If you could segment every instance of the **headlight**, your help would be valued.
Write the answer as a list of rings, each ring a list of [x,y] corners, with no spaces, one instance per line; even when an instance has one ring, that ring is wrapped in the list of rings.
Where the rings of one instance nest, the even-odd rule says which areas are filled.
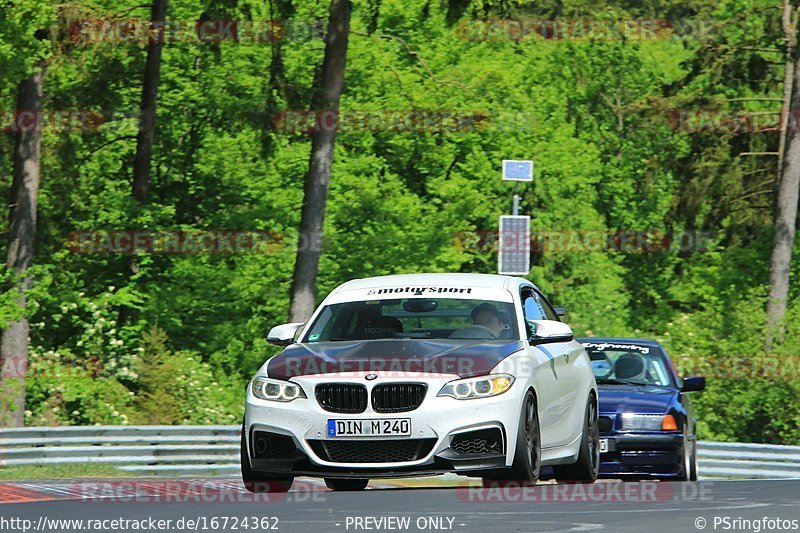
[[[622,413],[622,430],[635,430],[658,431],[664,430],[669,431],[678,430],[675,418],[671,415],[637,414],[631,413]]]
[[[290,382],[263,377],[259,376],[254,379],[251,386],[253,393],[258,399],[285,402],[289,402],[298,398],[307,398],[301,387],[298,385]]]
[[[453,398],[461,400],[481,398],[496,396],[505,392],[510,389],[514,381],[514,377],[506,374],[497,374],[499,375],[484,376],[477,378],[473,378],[457,380],[447,383],[436,396],[449,396]]]

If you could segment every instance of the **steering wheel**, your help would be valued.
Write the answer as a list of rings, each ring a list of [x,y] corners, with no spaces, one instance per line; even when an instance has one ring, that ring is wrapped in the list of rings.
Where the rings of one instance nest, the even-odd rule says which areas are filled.
[[[488,338],[493,339],[498,339],[498,334],[490,328],[480,325],[473,325],[455,330],[448,338],[485,339]]]

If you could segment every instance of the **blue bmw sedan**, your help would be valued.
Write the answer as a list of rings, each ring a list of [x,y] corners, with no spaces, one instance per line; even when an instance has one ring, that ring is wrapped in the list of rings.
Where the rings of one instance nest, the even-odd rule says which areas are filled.
[[[681,379],[662,345],[651,340],[614,338],[579,338],[590,357],[599,391],[599,415],[601,463],[599,476],[609,478],[639,478],[685,480],[697,480],[696,421],[688,393],[705,389],[705,378],[697,376]]]

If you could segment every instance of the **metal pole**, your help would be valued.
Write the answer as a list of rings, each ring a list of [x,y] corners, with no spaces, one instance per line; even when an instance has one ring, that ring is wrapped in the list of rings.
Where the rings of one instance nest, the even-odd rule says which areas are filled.
[[[513,209],[512,213],[514,216],[518,216],[519,212],[519,204],[520,198],[518,194],[514,194],[513,199]]]

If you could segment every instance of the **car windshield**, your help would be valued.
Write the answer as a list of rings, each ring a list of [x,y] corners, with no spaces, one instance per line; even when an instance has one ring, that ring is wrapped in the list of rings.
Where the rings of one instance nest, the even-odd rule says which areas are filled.
[[[654,346],[624,345],[616,345],[608,343],[585,343],[584,346],[591,359],[593,370],[598,384],[613,385],[652,385],[666,387],[674,386],[669,369],[669,364],[662,350]]]
[[[315,342],[390,339],[514,339],[519,338],[513,304],[496,301],[468,299],[428,298],[396,298],[391,299],[356,301],[332,304],[324,307],[304,338],[304,342]]]

